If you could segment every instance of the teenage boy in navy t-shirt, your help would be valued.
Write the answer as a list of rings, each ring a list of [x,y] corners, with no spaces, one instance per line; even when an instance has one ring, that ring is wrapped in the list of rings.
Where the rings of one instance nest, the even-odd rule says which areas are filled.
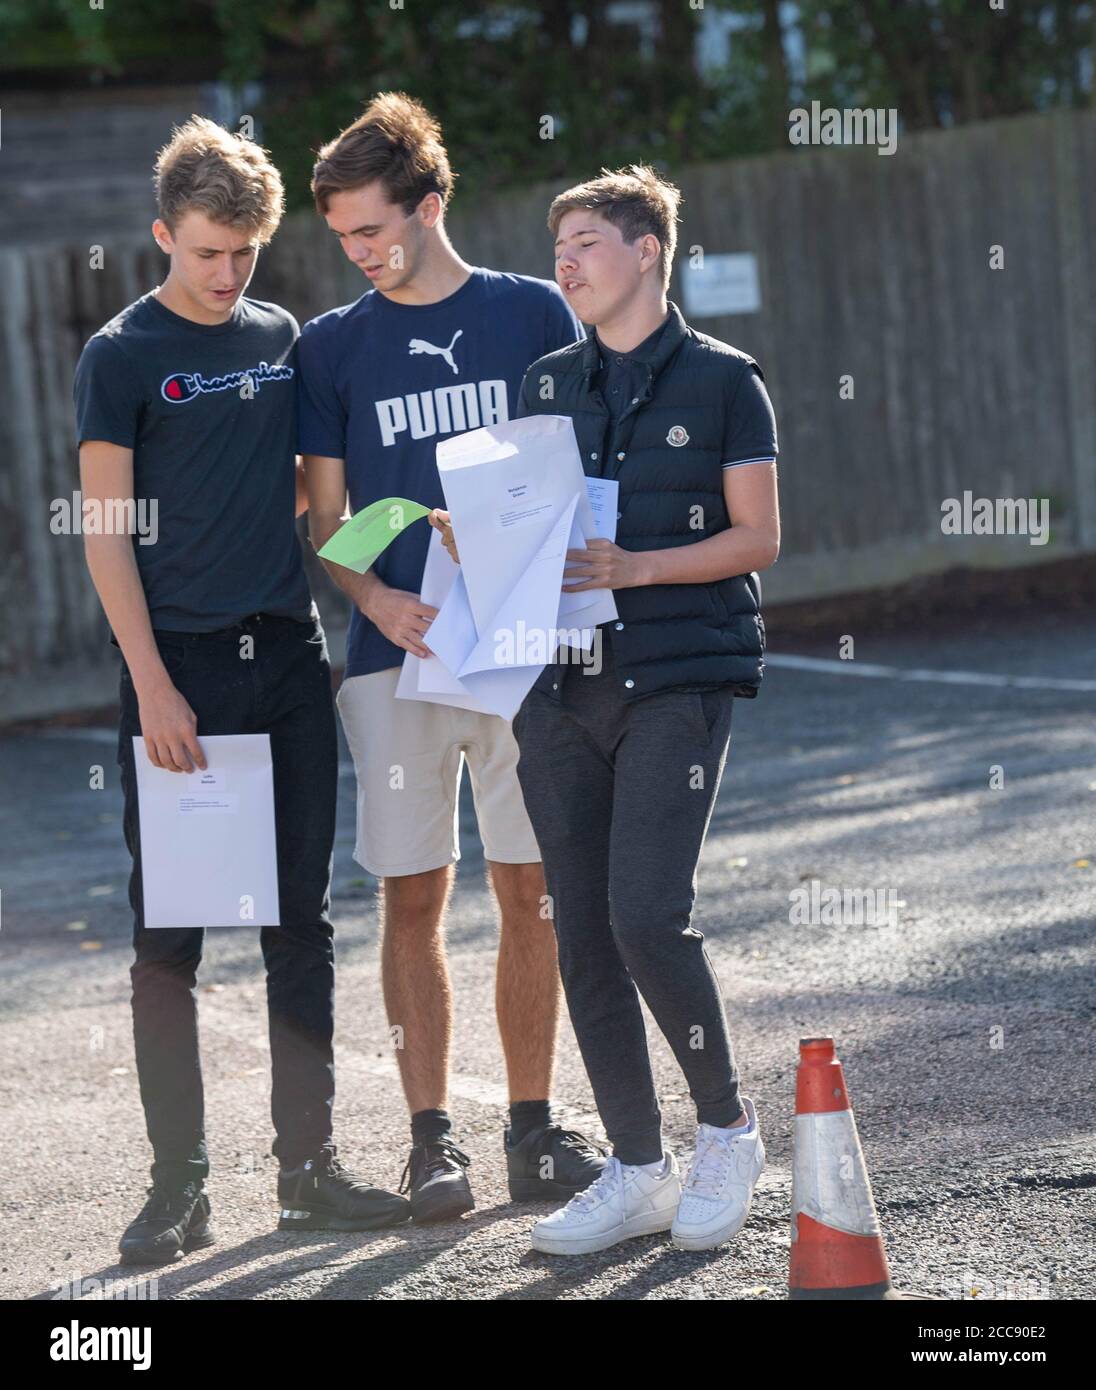
[[[497,716],[395,696],[401,666],[408,652],[425,657],[433,608],[420,599],[430,529],[420,524],[401,533],[364,576],[330,563],[328,571],[353,601],[345,676],[337,702],[358,774],[357,861],[384,880],[383,982],[389,1023],[399,1030],[397,1055],[412,1121],[412,1148],[406,1171],[413,1216],[421,1222],[459,1215],[475,1205],[465,1171],[470,1160],[454,1142],[446,1101],[452,1012],[442,924],[457,857],[456,812],[462,757],[469,762],[480,832],[501,919],[496,1001],[511,1101],[505,1144],[510,1194],[516,1200],[571,1196],[601,1171],[605,1158],[589,1141],[554,1122],[549,1103],[561,990],[539,852],[516,777],[517,749],[509,722]],[[339,525],[348,500],[353,512],[389,495],[439,508],[444,501],[434,454],[438,440],[513,416],[523,372],[536,357],[584,337],[557,286],[545,281],[472,267],[459,257],[446,235],[443,217],[454,181],[438,125],[419,103],[401,94],[384,94],[320,153],[312,183],[317,209],[373,287],[356,302],[306,323],[300,342],[301,450],[307,471],[311,538],[318,550]]]
[[[87,535],[88,566],[122,656],[118,757],[125,799],[124,832],[133,860],[129,897],[135,915],[132,1007],[138,1079],[154,1159],[149,1199],[120,1240],[123,1263],[158,1263],[212,1242],[195,989],[204,930],[145,928],[134,735],[155,766],[179,773],[207,767],[200,739],[218,734],[269,733],[272,753],[281,926],[260,928],[267,980],[272,1070],[272,1107],[282,1229],[368,1229],[408,1219],[408,1202],[364,1184],[337,1161],[332,1136],[333,945],[328,909],[337,777],[337,745],[325,638],[306,583],[295,525],[296,479],[295,319],[280,307],[244,297],[259,252],[280,222],[284,198],[280,176],[259,146],[197,116],[176,131],[157,161],[158,218],[152,232],[171,263],[166,281],[121,312],[87,342],[74,381],[83,496],[129,500],[157,511],[154,544],[135,544],[131,535]]]

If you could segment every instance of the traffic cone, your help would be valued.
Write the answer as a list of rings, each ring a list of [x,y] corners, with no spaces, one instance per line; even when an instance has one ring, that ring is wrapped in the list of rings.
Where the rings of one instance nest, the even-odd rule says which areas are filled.
[[[899,1299],[904,1297],[892,1288],[880,1227],[855,1122],[833,1038],[801,1038],[796,1093],[796,1108],[793,1158],[791,1254],[789,1280],[789,1299]]]

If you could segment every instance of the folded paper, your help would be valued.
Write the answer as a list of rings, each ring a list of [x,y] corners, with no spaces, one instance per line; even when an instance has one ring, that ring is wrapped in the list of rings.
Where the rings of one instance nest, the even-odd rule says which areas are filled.
[[[440,609],[423,639],[433,655],[425,660],[408,653],[396,695],[483,709],[511,719],[531,685],[561,645],[591,651],[596,626],[618,616],[610,589],[562,592],[567,549],[584,549],[595,536],[615,537],[618,481],[585,477],[570,418],[539,415],[470,431],[438,444],[436,460],[462,564],[454,566],[435,534],[428,552],[423,598]]]
[[[335,532],[318,552],[320,557],[363,575],[389,544],[411,524],[427,514],[431,509],[407,498],[389,497],[373,503],[356,513]]]

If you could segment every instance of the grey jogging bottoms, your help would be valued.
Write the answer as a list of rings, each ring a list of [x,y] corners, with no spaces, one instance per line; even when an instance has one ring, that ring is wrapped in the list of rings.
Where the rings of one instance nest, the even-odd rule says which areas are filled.
[[[719,988],[699,930],[689,924],[697,887],[696,870],[727,755],[733,699],[729,688],[703,692],[670,690],[625,703],[607,632],[603,631],[603,667],[596,676],[579,664],[559,667],[561,703],[533,688],[512,723],[520,751],[518,778],[543,858],[568,1008],[602,1121],[616,1156],[626,1164],[650,1163],[662,1158],[661,1117],[653,1081],[639,996],[646,1002],[685,1075],[700,1121],[726,1127],[742,1115],[738,1077]]]

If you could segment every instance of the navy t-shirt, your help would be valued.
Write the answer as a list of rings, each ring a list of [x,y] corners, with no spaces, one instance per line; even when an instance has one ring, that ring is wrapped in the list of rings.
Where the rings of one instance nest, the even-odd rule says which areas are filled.
[[[301,453],[344,459],[350,506],[353,513],[386,496],[402,496],[430,507],[445,506],[435,456],[437,442],[452,435],[509,419],[514,414],[523,375],[533,360],[585,337],[581,326],[554,282],[477,268],[457,291],[439,302],[423,305],[399,305],[373,289],[352,304],[332,310],[305,324],[298,346]],[[376,561],[372,569],[388,586],[419,594],[430,535],[429,523],[420,519],[400,534]],[[400,665],[406,653],[384,636],[354,607],[348,636],[346,677],[367,674]]]
[[[156,538],[152,544],[133,543],[153,629],[202,632],[229,627],[255,611],[307,620],[313,612],[295,521],[296,412],[294,346],[299,331],[294,317],[277,305],[240,297],[228,322],[212,325],[198,324],[172,312],[151,292],[123,310],[88,341],[78,362],[74,386],[78,439],[106,441],[133,450],[134,500],[156,505]]]

